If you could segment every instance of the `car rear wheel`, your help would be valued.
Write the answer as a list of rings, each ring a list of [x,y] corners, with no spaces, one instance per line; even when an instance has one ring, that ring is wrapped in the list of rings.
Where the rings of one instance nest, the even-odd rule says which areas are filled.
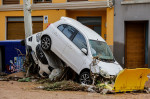
[[[49,50],[51,45],[51,40],[49,36],[43,36],[41,40],[41,46],[43,50]]]
[[[91,77],[89,72],[86,71],[82,73],[81,74],[79,79],[81,84],[83,83],[84,84],[88,84],[88,85],[92,83]]]

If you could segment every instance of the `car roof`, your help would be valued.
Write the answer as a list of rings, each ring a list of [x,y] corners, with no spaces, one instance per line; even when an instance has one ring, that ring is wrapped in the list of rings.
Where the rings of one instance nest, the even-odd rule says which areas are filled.
[[[61,21],[62,20],[71,25],[78,29],[82,34],[87,36],[88,39],[97,40],[105,42],[105,41],[101,36],[91,29],[84,25],[79,22],[78,21],[71,18],[65,17],[61,17]]]

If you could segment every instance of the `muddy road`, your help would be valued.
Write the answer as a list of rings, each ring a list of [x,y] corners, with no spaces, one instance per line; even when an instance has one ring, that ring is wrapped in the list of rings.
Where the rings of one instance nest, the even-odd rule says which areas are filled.
[[[124,93],[118,94],[114,94],[102,95],[98,93],[81,92],[77,91],[48,91],[36,89],[36,87],[40,86],[41,85],[30,82],[25,82],[9,81],[0,81],[0,99],[150,99],[150,94],[142,93],[128,93],[122,94]]]

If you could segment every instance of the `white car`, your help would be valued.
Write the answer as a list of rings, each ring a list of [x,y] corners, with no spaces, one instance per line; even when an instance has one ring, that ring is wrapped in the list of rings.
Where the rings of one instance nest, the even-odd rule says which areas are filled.
[[[60,17],[62,18],[58,21],[54,23],[50,24],[48,28],[42,32],[41,39],[41,46],[43,50],[48,51],[52,51],[80,76],[80,82],[86,84],[91,83],[90,76],[90,70],[95,74],[99,74],[104,77],[107,78],[109,78],[118,74],[122,69],[122,68],[114,58],[112,53],[110,49],[103,38],[95,32],[89,28],[83,25],[79,22],[73,19],[66,17]],[[93,57],[97,57],[102,61],[100,61],[96,64],[92,64],[93,62]]]
[[[43,51],[40,45],[40,38],[42,33],[40,32],[37,33],[30,36],[25,39],[26,43],[26,47],[27,53],[29,56],[31,60],[32,64],[32,65],[36,65],[31,67],[33,69],[34,69],[38,68],[39,70],[38,71],[39,75],[43,77],[47,77],[51,74],[52,70],[59,67],[60,66],[62,66],[61,60],[53,53],[51,52],[47,53]]]

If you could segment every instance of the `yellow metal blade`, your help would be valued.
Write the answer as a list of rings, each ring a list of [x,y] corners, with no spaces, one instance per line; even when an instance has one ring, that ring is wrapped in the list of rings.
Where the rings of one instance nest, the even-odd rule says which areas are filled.
[[[115,83],[113,89],[115,92],[120,92],[133,91],[140,90],[144,90],[144,86],[146,81],[148,81],[148,77],[146,76],[150,73],[150,69],[146,68],[139,68],[135,69],[125,69],[120,72],[117,77],[115,81]]]

